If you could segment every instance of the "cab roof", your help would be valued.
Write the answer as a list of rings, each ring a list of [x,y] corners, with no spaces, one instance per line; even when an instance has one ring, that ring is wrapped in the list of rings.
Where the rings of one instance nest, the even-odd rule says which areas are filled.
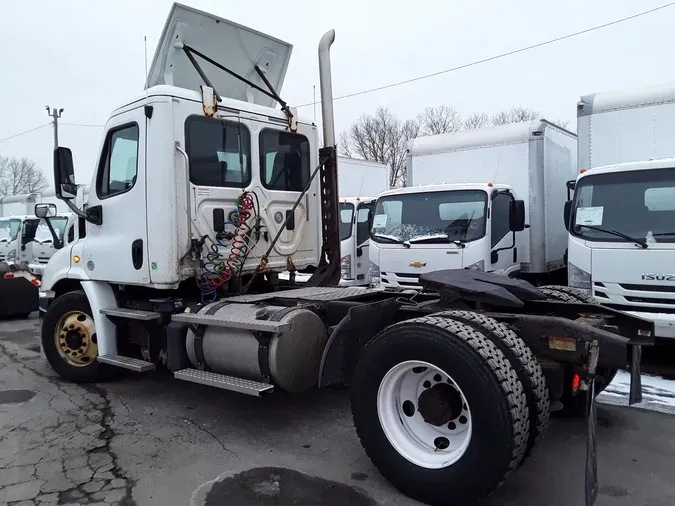
[[[448,183],[421,185],[412,187],[399,188],[388,190],[379,195],[381,197],[402,194],[412,194],[434,192],[460,190],[482,190],[488,192],[494,189],[511,189],[510,185],[495,183],[495,184],[484,182],[480,183]]]
[[[675,168],[675,157],[663,158],[663,159],[621,163],[595,167],[587,170],[579,175],[578,179],[591,175],[619,172],[624,172],[642,170],[648,170],[668,168]]]

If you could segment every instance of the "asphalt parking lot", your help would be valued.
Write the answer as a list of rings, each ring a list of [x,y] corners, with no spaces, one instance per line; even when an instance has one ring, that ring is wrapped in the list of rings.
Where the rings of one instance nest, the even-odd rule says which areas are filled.
[[[0,506],[56,505],[190,506],[297,505],[357,506],[418,504],[397,493],[375,470],[361,448],[351,422],[347,390],[331,390],[296,396],[277,394],[261,399],[171,380],[169,375],[128,376],[120,381],[98,385],[75,385],[60,381],[44,362],[39,352],[37,318],[0,322]],[[597,505],[665,506],[675,504],[675,482],[672,471],[675,454],[675,419],[671,415],[615,406],[599,407],[599,460],[601,489]],[[554,419],[537,453],[483,504],[490,506],[567,506],[583,504],[583,481],[585,450],[585,425],[582,419]],[[448,489],[449,505],[453,493]]]

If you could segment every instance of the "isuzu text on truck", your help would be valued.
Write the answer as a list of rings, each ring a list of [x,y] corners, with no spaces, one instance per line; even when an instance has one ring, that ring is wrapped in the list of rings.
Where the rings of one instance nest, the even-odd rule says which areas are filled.
[[[376,467],[405,494],[431,504],[470,504],[488,495],[529,456],[546,431],[550,409],[559,409],[566,368],[575,371],[574,386],[589,392],[591,415],[587,486],[589,505],[597,493],[594,450],[594,393],[597,375],[604,368],[630,368],[635,380],[639,371],[639,345],[650,343],[653,324],[606,307],[556,302],[526,282],[498,275],[459,269],[425,273],[418,282],[426,291],[390,293],[366,287],[337,287],[340,277],[337,165],[329,52],[336,33],[328,31],[319,42],[319,59],[324,145],[319,149],[316,126],[299,118],[279,95],[292,48],[288,43],[182,5],[173,5],[153,61],[145,93],[114,111],[107,123],[86,212],[72,204],[72,210],[86,220],[86,237],[55,252],[43,276],[41,341],[48,363],[63,378],[84,383],[111,379],[124,368],[141,373],[162,367],[172,371],[175,379],[258,396],[280,390],[296,392],[333,385],[351,385],[354,422],[362,444]],[[76,194],[71,152],[65,147],[55,149],[55,188],[68,203]],[[303,289],[281,284],[278,274],[293,268],[315,271]],[[512,215],[513,228],[524,228],[524,212]],[[35,212],[47,218],[54,206],[40,203]]]
[[[579,174],[576,180],[575,198],[567,214],[569,229],[569,285],[585,291],[602,304],[654,321],[656,337],[675,339],[675,157],[675,130],[675,84],[670,83],[628,90],[583,96],[578,105]]]

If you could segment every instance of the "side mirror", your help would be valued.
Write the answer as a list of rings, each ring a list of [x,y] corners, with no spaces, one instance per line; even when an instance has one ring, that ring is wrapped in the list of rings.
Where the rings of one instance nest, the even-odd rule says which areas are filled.
[[[63,147],[57,147],[54,151],[54,173],[55,193],[57,197],[62,200],[71,200],[76,198],[77,194],[77,186],[75,182],[74,170],[71,149]]]
[[[521,231],[525,229],[525,204],[523,200],[511,200],[509,207],[509,227],[510,231],[515,232]]]
[[[574,190],[575,190],[576,182],[575,180],[571,180],[566,182],[567,192],[567,196],[568,200],[571,200]]]
[[[566,230],[570,231],[569,230],[571,216],[572,202],[573,201],[569,200],[564,204],[564,223]]]
[[[57,205],[50,203],[46,203],[42,204],[36,204],[34,211],[35,216],[39,218],[50,218],[56,216],[57,212]]]

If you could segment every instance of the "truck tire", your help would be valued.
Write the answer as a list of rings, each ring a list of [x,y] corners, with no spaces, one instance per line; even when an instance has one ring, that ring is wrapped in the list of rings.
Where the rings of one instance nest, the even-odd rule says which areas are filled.
[[[528,411],[522,385],[512,365],[495,344],[478,330],[452,319],[427,316],[390,326],[378,334],[365,348],[357,365],[352,385],[351,406],[355,426],[362,445],[375,466],[391,483],[409,497],[433,505],[462,504],[473,503],[487,496],[501,484],[522,460],[528,441]]]
[[[597,305],[599,304],[593,296],[579,289],[573,287],[554,285],[545,285],[537,288],[551,299],[567,302],[583,303]]]
[[[550,402],[548,389],[543,371],[532,351],[521,338],[506,325],[490,317],[471,311],[452,310],[432,315],[436,317],[450,318],[463,323],[477,330],[494,343],[507,358],[516,371],[523,386],[529,413],[529,438],[524,458],[528,457],[543,437],[548,425],[550,414]]]
[[[119,374],[119,369],[97,361],[98,351],[95,328],[91,310],[85,293],[81,290],[67,293],[58,297],[48,308],[42,320],[41,333],[42,350],[49,364],[60,377],[73,382],[101,382],[111,379]]]

